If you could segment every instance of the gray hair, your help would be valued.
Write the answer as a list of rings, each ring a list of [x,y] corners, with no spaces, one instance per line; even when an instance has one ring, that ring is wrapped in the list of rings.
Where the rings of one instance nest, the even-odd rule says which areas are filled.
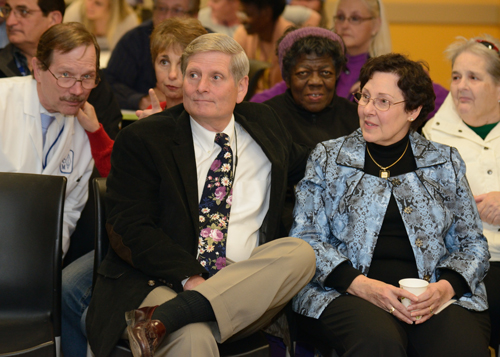
[[[491,76],[496,84],[500,84],[500,54],[495,49],[491,49],[482,44],[483,41],[488,42],[496,46],[497,49],[500,49],[500,41],[490,35],[486,34],[484,35],[467,39],[464,37],[457,37],[457,41],[448,46],[445,52],[449,60],[451,60],[453,66],[457,57],[462,53],[467,52],[474,54],[483,58],[486,62],[486,70]]]
[[[230,71],[236,83],[249,74],[249,61],[247,56],[243,49],[233,38],[221,33],[210,33],[198,37],[191,42],[185,49],[181,58],[181,66],[182,74],[185,75],[186,70],[189,59],[192,56],[199,53],[215,51],[230,55],[231,56],[230,67]]]

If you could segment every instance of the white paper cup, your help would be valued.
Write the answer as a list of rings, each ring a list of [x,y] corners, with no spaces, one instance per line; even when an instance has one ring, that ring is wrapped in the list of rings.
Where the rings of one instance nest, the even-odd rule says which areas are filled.
[[[429,284],[426,280],[413,278],[406,278],[399,281],[400,288],[404,289],[417,296],[423,293],[427,288]],[[408,298],[401,297],[401,302],[406,308],[411,304],[411,300],[407,299]],[[421,316],[418,316],[417,319],[421,318]]]

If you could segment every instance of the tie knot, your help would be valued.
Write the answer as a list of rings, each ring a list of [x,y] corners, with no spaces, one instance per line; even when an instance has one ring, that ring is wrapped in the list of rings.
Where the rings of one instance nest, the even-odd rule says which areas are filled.
[[[217,133],[215,137],[215,142],[222,148],[224,148],[224,146],[229,146],[229,137],[227,134],[223,133]]]

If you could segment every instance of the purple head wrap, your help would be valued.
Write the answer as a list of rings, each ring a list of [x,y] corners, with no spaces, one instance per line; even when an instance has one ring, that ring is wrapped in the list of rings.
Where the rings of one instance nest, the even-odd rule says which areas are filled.
[[[283,77],[283,58],[286,52],[291,48],[294,43],[300,39],[308,36],[312,36],[323,37],[331,40],[335,42],[340,42],[343,55],[345,53],[345,49],[344,44],[340,36],[333,32],[329,30],[323,28],[315,27],[305,27],[290,32],[283,38],[279,45],[278,50],[279,63],[282,75]]]

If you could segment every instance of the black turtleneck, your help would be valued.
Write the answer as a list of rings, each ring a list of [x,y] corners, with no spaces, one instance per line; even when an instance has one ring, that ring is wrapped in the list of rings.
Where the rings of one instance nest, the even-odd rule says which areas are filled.
[[[398,280],[405,278],[419,278],[414,254],[400,213],[392,193],[374,251],[372,260],[367,277],[382,281],[395,286],[399,286]],[[403,153],[409,140],[409,133],[403,139],[389,146],[383,146],[372,143],[367,143],[367,147],[370,151],[372,157],[381,166],[386,167],[397,161]],[[353,268],[349,262],[345,262],[337,267],[328,277],[325,282],[325,286],[331,287],[342,293],[346,291],[353,279],[362,273]],[[416,163],[410,144],[403,157],[395,165],[388,169],[392,177],[417,170]],[[466,282],[458,273],[447,269],[443,269],[439,278],[448,280],[456,291],[456,296],[461,297],[465,292],[470,291]],[[369,175],[379,176],[380,169],[373,161],[365,149],[365,160],[364,171]]]
[[[389,203],[379,235],[368,274],[368,277],[386,282],[395,286],[399,286],[399,280],[405,278],[418,278],[418,272],[414,255],[403,221],[393,194],[392,193]],[[409,137],[407,134],[403,139],[389,146],[383,146],[372,143],[367,143],[367,150],[369,149],[372,156],[379,165],[386,167],[392,164],[398,160],[404,152],[404,156],[393,166],[389,169],[391,177],[411,172],[416,170],[416,165],[413,153],[410,144],[405,153],[406,146],[409,142]],[[379,176],[380,168],[375,164],[365,150],[365,160],[364,171],[368,174]]]

